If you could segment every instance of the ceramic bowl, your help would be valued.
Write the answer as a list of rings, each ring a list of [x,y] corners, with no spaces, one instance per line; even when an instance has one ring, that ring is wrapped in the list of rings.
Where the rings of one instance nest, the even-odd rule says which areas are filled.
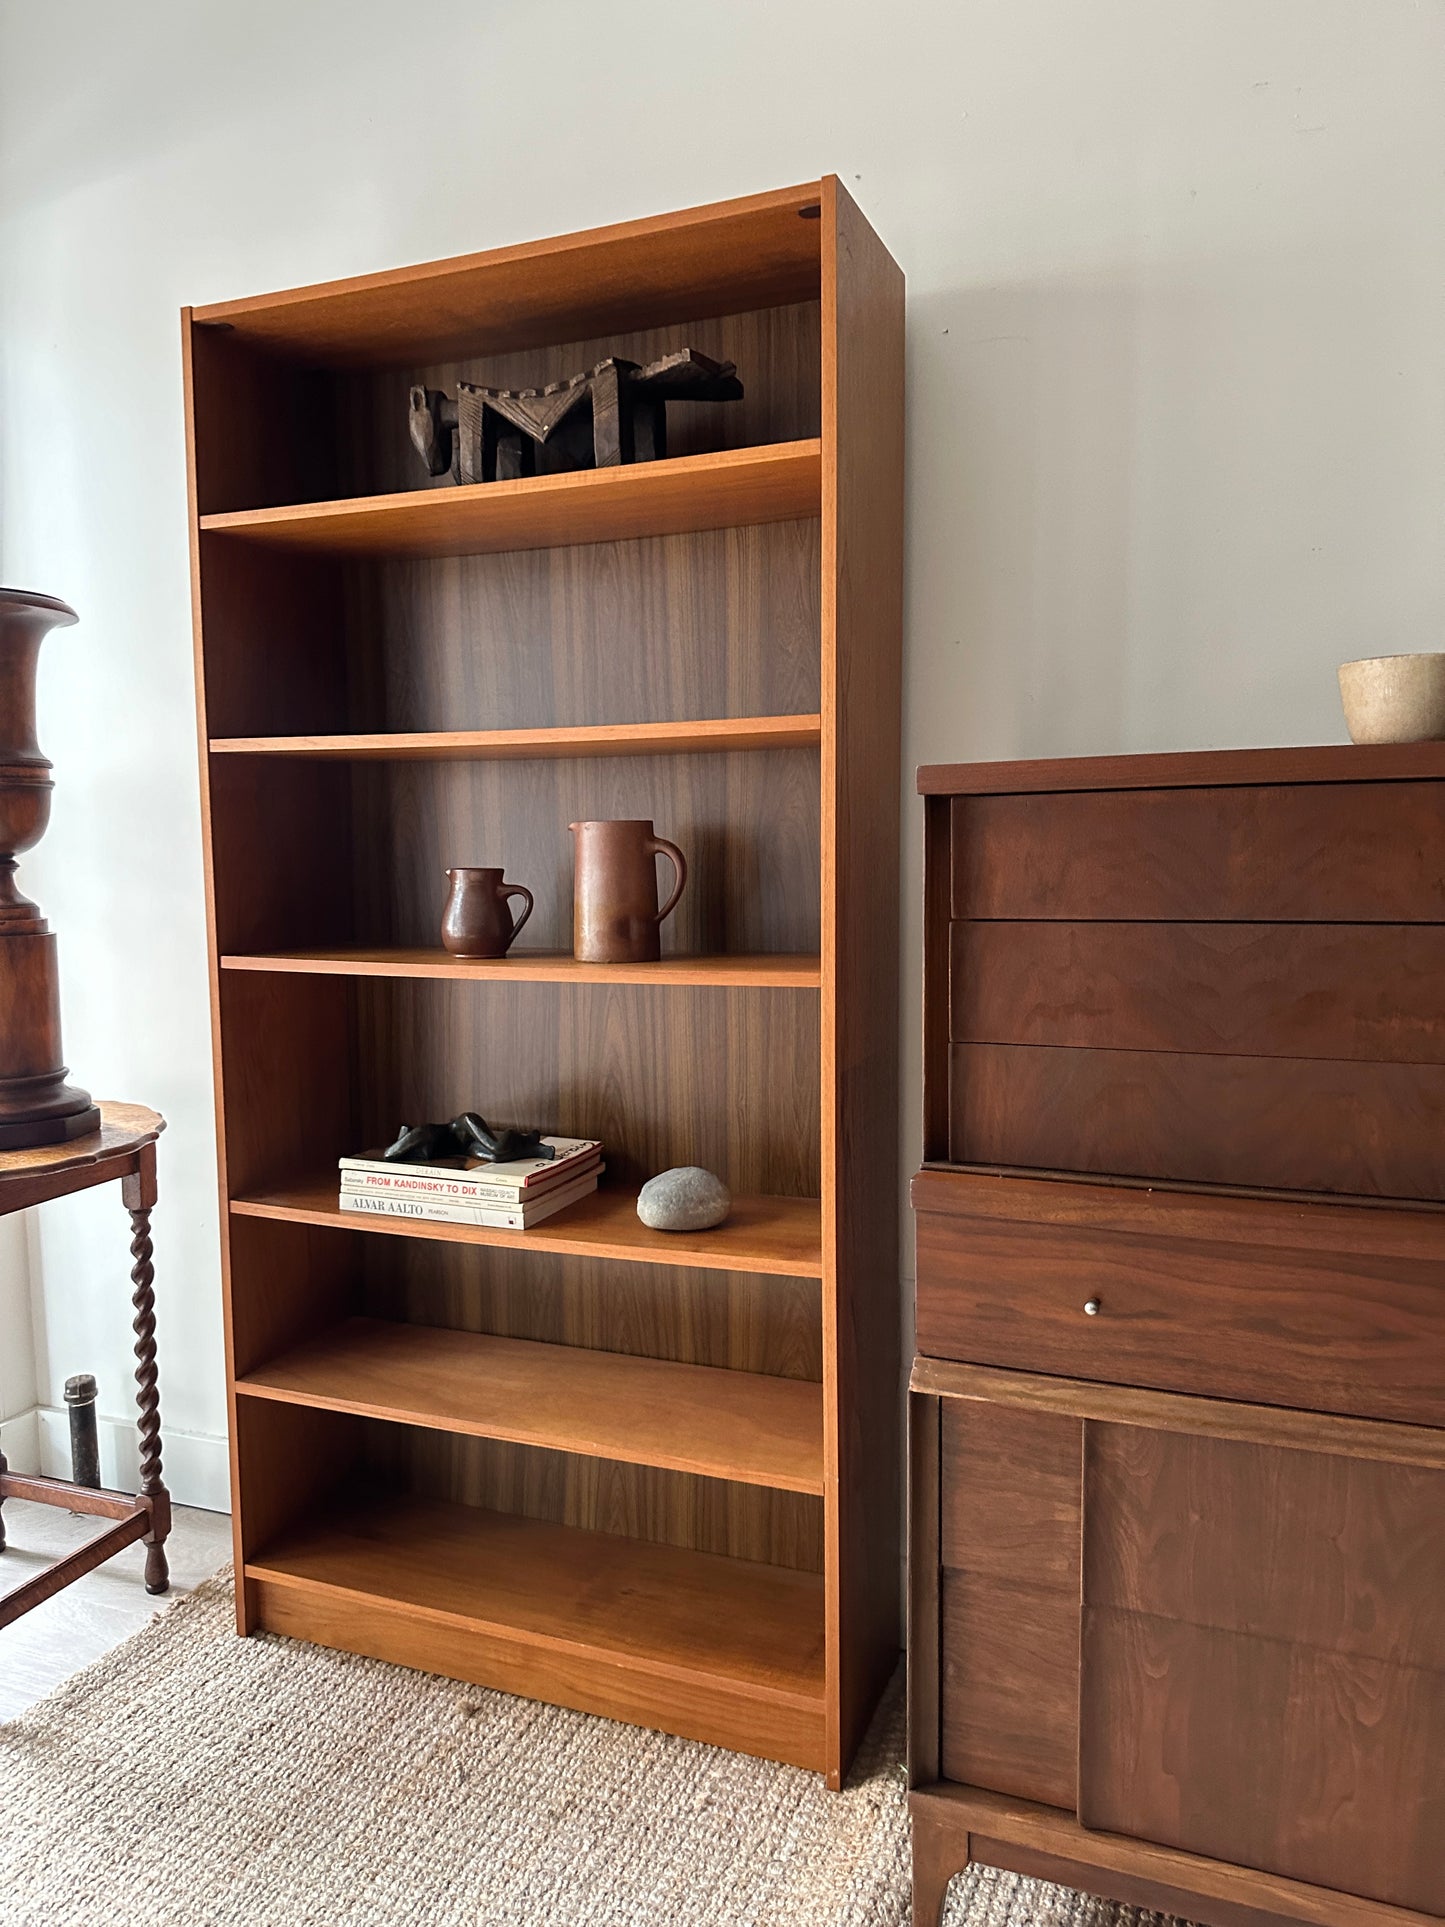
[[[1445,740],[1445,651],[1362,659],[1340,665],[1338,675],[1346,722],[1352,740],[1358,744]]]

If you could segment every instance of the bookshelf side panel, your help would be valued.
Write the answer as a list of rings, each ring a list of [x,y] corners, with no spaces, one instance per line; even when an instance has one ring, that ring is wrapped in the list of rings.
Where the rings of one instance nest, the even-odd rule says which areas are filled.
[[[900,1653],[902,1392],[898,1258],[898,997],[903,506],[904,288],[901,272],[841,185],[830,176],[823,193],[823,431],[824,919],[824,1251],[832,1256],[833,1296],[824,1316],[832,1331],[834,1488],[829,1610],[830,1777],[845,1770]]]

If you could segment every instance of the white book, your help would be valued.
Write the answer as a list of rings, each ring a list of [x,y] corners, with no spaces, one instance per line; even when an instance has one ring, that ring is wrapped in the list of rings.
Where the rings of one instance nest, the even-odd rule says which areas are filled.
[[[340,1210],[398,1217],[414,1220],[485,1226],[490,1228],[526,1230],[596,1190],[600,1167],[536,1200],[510,1206],[491,1206],[341,1190]]]
[[[342,1169],[340,1191],[493,1207],[519,1205],[542,1199],[584,1175],[600,1173],[602,1160],[594,1154],[558,1164],[552,1177],[522,1186],[514,1182],[492,1183],[485,1179],[486,1166],[474,1174],[460,1172],[434,1176],[404,1165],[391,1166],[386,1171]]]

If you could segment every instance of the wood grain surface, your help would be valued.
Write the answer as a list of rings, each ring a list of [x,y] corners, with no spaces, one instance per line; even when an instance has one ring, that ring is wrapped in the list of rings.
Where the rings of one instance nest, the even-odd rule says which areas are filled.
[[[818,512],[818,443],[807,440],[760,449],[737,449],[616,468],[470,485],[220,513],[201,518],[204,538],[261,544],[268,548],[330,555],[444,557],[613,541],[804,518]]]
[[[817,1574],[824,1565],[823,1500],[813,1495],[597,1456],[365,1418],[359,1458],[353,1462],[368,1487],[516,1515],[655,1544],[685,1548]]]
[[[1272,784],[1261,775],[1236,788],[1122,789],[1088,793],[958,797],[953,804],[953,914],[959,917],[1295,922],[1439,922],[1445,919],[1445,875],[1438,859],[1445,828],[1445,785],[1432,781]],[[1439,746],[1425,745],[1430,775],[1441,774]],[[1369,753],[1354,749],[1336,753],[1348,760]]]
[[[902,1380],[896,1186],[879,1172],[879,1146],[895,1141],[898,1110],[898,795],[900,784],[904,507],[904,276],[841,184],[832,176],[823,183],[822,388],[823,486],[822,561],[823,1036],[821,1117],[825,1262],[835,1289],[824,1300],[828,1401],[830,1584],[828,1602],[830,1667],[838,1695],[829,1705],[831,1755],[849,1760],[896,1665],[902,1634],[896,1577],[901,1549]]]
[[[1057,1805],[1072,1806],[1076,1796],[1081,1511],[1080,1494],[1081,1424],[1065,1417],[944,1399],[941,1414],[941,1770],[949,1780],[983,1785]]]
[[[1443,1065],[1017,1046],[956,1045],[952,1055],[954,1101],[951,1154],[955,1161],[1316,1192],[1413,1200],[1445,1200],[1445,1069]]]
[[[1445,774],[1445,754],[1437,742],[1384,745],[1331,744],[933,765],[919,767],[916,784],[921,795],[959,796],[1050,792],[1079,794],[1094,791],[1331,784],[1442,778]]]
[[[1437,1064],[1445,1062],[1445,1025],[1441,991],[1445,978],[1445,926],[1436,925],[973,921],[953,924],[950,1010],[953,1039],[962,1042],[1177,1053]]]
[[[344,1252],[352,1287],[346,1306],[370,1316],[634,1356],[819,1382],[822,1376],[820,1295],[816,1263],[813,1277],[731,1271],[697,1264],[692,1249],[708,1250],[706,1234],[696,1234],[681,1252],[657,1246],[644,1261],[617,1254],[595,1259],[580,1251],[546,1252],[525,1244],[507,1247],[331,1231],[325,1237]],[[287,1225],[251,1219],[281,1241],[319,1235]]]
[[[1389,1228],[1415,1236],[1413,1256],[1372,1250],[1344,1207],[1333,1215],[1341,1243],[1295,1241],[1287,1206],[1256,1219],[1254,1237],[1208,1236],[1208,1221],[1223,1226],[1228,1213],[1200,1211],[1158,1192],[1122,1200],[1111,1225],[1052,1223],[1032,1214],[1017,1182],[1017,1218],[924,1208],[917,1217],[917,1320],[920,1348],[931,1354],[1022,1370],[1432,1425],[1445,1425],[1445,1268],[1439,1221],[1422,1213]]]
[[[352,1317],[261,1363],[237,1384],[243,1395],[273,1399],[676,1470],[783,1489],[822,1494],[822,1388],[804,1381],[413,1324]]]
[[[946,1875],[965,1866],[972,1846],[980,1863],[1040,1876],[1183,1918],[1189,1913],[1222,1927],[1435,1927],[1437,1916],[1390,1906],[1125,1836],[1083,1828],[1071,1813],[980,1789],[939,1783],[913,1792],[910,1805],[916,1839],[923,1838],[930,1871],[935,1874],[933,1914],[914,1914],[920,1926],[937,1927]]]
[[[195,310],[197,324],[207,332],[223,328],[274,358],[287,357],[331,366],[404,364],[443,353],[504,351],[545,345],[578,325],[612,336],[662,314],[681,321],[727,313],[736,303],[759,306],[816,297],[819,275],[821,182],[581,232],[323,284],[213,304]]]
[[[330,1603],[336,1644],[351,1645],[341,1608],[406,1623],[428,1659],[448,1651],[427,1628],[460,1637],[475,1666],[461,1676],[630,1718],[737,1745],[709,1724],[685,1716],[692,1690],[788,1711],[800,1732],[813,1735],[805,1763],[815,1765],[823,1682],[820,1583],[816,1577],[459,1506],[413,1503],[388,1507],[363,1498],[350,1512],[340,1505],[273,1541],[246,1576],[265,1583],[268,1624],[282,1591]],[[324,1611],[297,1606],[284,1631],[327,1623]],[[609,1692],[609,1667],[623,1670],[636,1684],[630,1701]],[[534,1663],[524,1671],[517,1656],[484,1644],[488,1635],[530,1650]],[[579,1698],[578,1662],[595,1669],[592,1699]],[[548,1665],[555,1665],[564,1691],[547,1690]],[[745,1724],[734,1715],[732,1734]]]
[[[1092,1425],[1086,1431],[1083,1660],[1080,1708],[1080,1818],[1085,1825],[1131,1831],[1176,1846],[1394,1904],[1438,1912],[1445,1908],[1445,1871],[1437,1849],[1445,1824],[1445,1790],[1434,1767],[1445,1741],[1445,1576],[1438,1529],[1445,1474],[1346,1461],[1235,1443]]]
[[[1200,1436],[1438,1471],[1445,1470],[1445,1430],[1434,1428],[1161,1392],[1134,1386],[1116,1386],[1060,1376],[1046,1376],[928,1357],[916,1357],[910,1381],[912,1391],[930,1396],[975,1401],[1021,1410]]]
[[[571,757],[817,746],[821,722],[817,714],[798,716],[716,718],[674,722],[585,725],[523,729],[219,738],[210,743],[211,753],[361,760],[531,760],[541,757]]]
[[[726,1225],[694,1233],[652,1231],[637,1219],[635,1193],[609,1185],[530,1229],[515,1231],[482,1226],[367,1215],[340,1211],[336,1176],[328,1173],[235,1199],[230,1207],[233,1216],[462,1245],[613,1260],[806,1277],[822,1273],[816,1199],[736,1196]]]
[[[816,955],[767,954],[671,955],[657,962],[630,964],[595,964],[564,953],[513,949],[502,959],[461,959],[439,948],[397,948],[299,951],[221,958],[221,969],[348,977],[399,978],[485,982],[583,983],[686,987],[817,989],[821,977]]]

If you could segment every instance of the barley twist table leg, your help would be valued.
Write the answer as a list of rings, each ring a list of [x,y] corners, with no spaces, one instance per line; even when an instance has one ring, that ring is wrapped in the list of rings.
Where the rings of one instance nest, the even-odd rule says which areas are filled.
[[[150,1212],[149,1206],[130,1210],[133,1235],[131,1245],[135,1344],[137,1396],[139,1423],[141,1492],[158,1504],[166,1530],[169,1524],[169,1499],[162,1478],[161,1439],[155,1337],[153,1248],[149,1230]],[[145,1585],[148,1593],[157,1594],[167,1591],[169,1580],[163,1530],[146,1544]]]

